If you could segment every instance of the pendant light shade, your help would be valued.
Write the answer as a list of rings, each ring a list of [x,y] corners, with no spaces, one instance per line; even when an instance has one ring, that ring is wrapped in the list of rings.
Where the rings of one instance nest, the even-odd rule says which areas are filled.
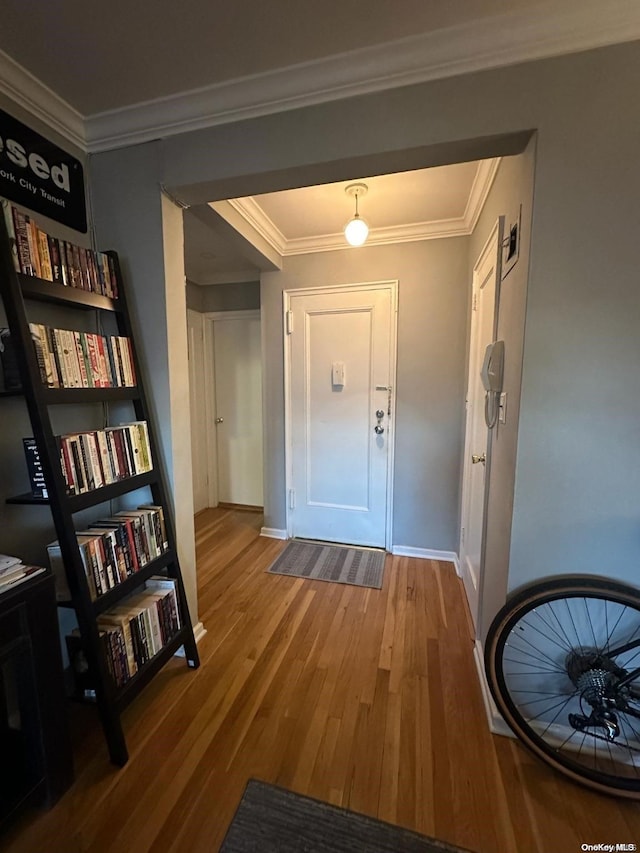
[[[344,232],[346,240],[351,246],[356,247],[363,245],[368,237],[369,228],[365,220],[360,217],[358,209],[358,199],[367,193],[367,184],[361,183],[355,183],[345,187],[345,192],[349,195],[355,198],[355,214],[345,227]]]

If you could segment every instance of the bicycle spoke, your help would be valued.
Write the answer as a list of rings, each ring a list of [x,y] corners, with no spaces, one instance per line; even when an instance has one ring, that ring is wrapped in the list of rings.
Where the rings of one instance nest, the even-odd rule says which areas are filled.
[[[624,608],[620,613],[617,620],[610,633],[608,633],[606,643],[604,647],[608,651],[610,647],[610,642],[627,608]]]
[[[510,638],[509,646],[513,648],[512,641],[516,640],[524,642],[536,652],[540,657],[545,658],[553,665],[557,665],[557,661],[552,658],[551,656],[540,649],[532,642],[520,632],[517,633],[513,632]],[[530,627],[527,622],[524,627]]]
[[[547,697],[544,697],[519,703],[519,707],[527,707],[531,705],[536,704],[540,702],[547,702],[552,701]],[[560,694],[553,694],[556,699]],[[545,710],[552,710],[554,706],[553,707]],[[568,698],[572,698],[573,694]],[[513,691],[518,693],[520,691]],[[563,693],[563,699],[565,698]],[[534,717],[529,719],[535,719]]]
[[[580,637],[578,633],[577,628],[574,621],[573,616],[569,607],[568,601],[565,597],[564,601],[567,611],[570,620],[573,626],[574,631],[576,635],[577,642],[579,648],[581,644]]]
[[[596,638],[595,631],[591,617],[589,609],[587,606],[587,600],[583,599],[586,614],[589,624],[593,638],[593,643],[595,648],[598,648],[598,643]]]
[[[549,606],[548,608],[550,612],[555,619],[561,632],[565,638],[569,649],[573,648],[573,646],[568,635],[554,610],[552,606],[552,602],[549,602]]]
[[[569,696],[549,707],[544,709],[534,716],[529,716],[526,718],[528,722],[532,722],[538,720],[545,714],[552,711],[556,708],[559,708],[559,710],[547,727],[546,731],[551,724],[556,721],[560,714],[573,698],[573,696]]]
[[[559,674],[566,675],[565,671],[561,669],[543,669],[539,667],[536,667],[536,673],[528,673],[532,675],[538,673]],[[530,664],[525,661],[523,661],[505,657],[504,660],[510,662],[520,665],[528,666],[533,668],[536,664]]]
[[[558,644],[565,649],[565,651],[569,652],[573,649],[568,641],[568,637],[563,643],[563,638],[544,618],[536,609],[535,613],[539,620],[546,626],[548,630],[558,638]],[[546,635],[534,625],[530,623],[527,623],[532,629],[546,639],[552,639],[547,635]]]

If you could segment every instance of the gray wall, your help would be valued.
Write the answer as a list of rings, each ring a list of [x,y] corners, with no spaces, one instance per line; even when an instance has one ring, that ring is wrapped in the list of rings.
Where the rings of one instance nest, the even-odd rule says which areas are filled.
[[[260,281],[209,285],[200,285],[187,281],[187,308],[202,313],[221,311],[254,310],[260,310]]]
[[[637,283],[637,200],[640,196],[640,171],[637,167],[639,127],[635,81],[640,78],[640,45],[632,43],[559,58],[452,78],[181,135],[148,146],[98,155],[92,159],[98,190],[122,180],[121,166],[137,156],[142,170],[130,186],[122,182],[120,200],[107,209],[96,199],[104,223],[118,231],[139,231],[138,214],[149,226],[143,239],[124,237],[118,245],[142,276],[142,289],[148,285],[162,299],[162,282],[153,283],[145,268],[158,253],[162,230],[151,222],[161,181],[186,202],[192,203],[483,156],[522,152],[534,129],[538,133],[517,468],[510,560],[510,587],[547,573],[593,570],[635,582],[640,554],[640,462],[637,451],[640,416],[640,337],[637,333],[640,310]],[[157,394],[163,397],[168,379],[158,374]]]
[[[285,501],[283,335],[282,327],[283,289],[399,279],[393,545],[457,552],[461,419],[465,362],[465,338],[468,283],[467,238],[452,238],[385,246],[373,246],[285,258],[284,270],[263,274],[261,292],[265,362],[264,383],[266,443],[265,448],[265,526],[286,529]]]

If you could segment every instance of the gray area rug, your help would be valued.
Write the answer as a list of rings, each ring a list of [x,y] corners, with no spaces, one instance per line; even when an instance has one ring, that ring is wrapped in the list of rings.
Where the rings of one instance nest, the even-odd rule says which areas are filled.
[[[279,788],[251,778],[248,783],[238,808],[220,849],[220,853],[470,853],[442,842],[384,822]]]
[[[292,539],[285,549],[266,571],[273,573],[381,589],[382,579],[386,552],[380,549],[362,548],[298,539]]]

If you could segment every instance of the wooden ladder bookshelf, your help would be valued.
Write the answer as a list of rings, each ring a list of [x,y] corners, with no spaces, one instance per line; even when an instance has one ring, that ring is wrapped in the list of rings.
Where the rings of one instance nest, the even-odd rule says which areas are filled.
[[[123,766],[129,758],[120,717],[122,711],[182,646],[189,667],[198,668],[199,661],[180,569],[166,483],[159,461],[160,453],[145,392],[117,256],[110,252],[118,284],[118,299],[16,272],[9,237],[4,219],[0,214],[0,290],[11,338],[15,345],[22,388],[48,491],[48,499],[22,495],[7,499],[9,504],[49,504],[65,568],[71,600],[65,604],[75,610],[84,652],[95,683],[95,697],[111,760],[116,765]],[[34,301],[45,301],[75,311],[109,312],[116,318],[117,334],[130,339],[137,386],[133,387],[87,388],[51,388],[43,383],[29,324],[28,305]],[[68,494],[60,458],[60,449],[52,424],[50,406],[98,402],[104,404],[125,402],[133,408],[135,420],[147,423],[153,470],[79,494]],[[153,497],[149,503],[163,507],[168,549],[112,588],[93,599],[75,533],[74,514],[120,497],[146,486]],[[181,623],[177,632],[121,686],[117,686],[109,670],[96,619],[131,594],[144,588],[145,581],[158,573],[174,579]]]

